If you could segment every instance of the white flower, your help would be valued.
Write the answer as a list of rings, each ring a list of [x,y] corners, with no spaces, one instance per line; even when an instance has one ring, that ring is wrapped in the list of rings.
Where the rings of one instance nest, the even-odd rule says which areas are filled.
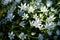
[[[31,12],[33,13],[35,9],[31,6],[28,8],[28,13],[32,13]]]
[[[46,20],[46,22],[54,21],[54,19],[57,18],[53,16],[55,15],[50,15]]]
[[[40,34],[39,33],[38,40],[43,40],[43,36],[44,35]]]
[[[60,30],[58,29],[57,28],[56,34],[59,35],[60,35]]]
[[[34,19],[38,18],[37,14],[33,15],[33,17]]]
[[[28,14],[26,14],[24,13],[22,17],[23,17],[22,20],[27,19],[29,18]]]
[[[40,8],[41,12],[48,12],[48,8],[47,10],[46,6],[41,6]]]
[[[39,28],[42,22],[42,20],[38,18],[36,18],[33,24],[33,26],[36,26],[34,27]]]
[[[27,6],[26,3],[22,4],[21,2],[21,6],[17,6],[20,8],[22,8],[20,9],[25,11],[28,10],[29,4]]]
[[[9,1],[10,0],[2,0],[2,3],[3,5],[7,5]]]
[[[40,6],[41,3],[41,0],[35,0],[33,3],[35,9],[40,8],[41,4]]]
[[[44,18],[43,14],[39,14],[39,16],[42,20]],[[44,14],[47,15],[47,13]]]
[[[27,35],[22,32],[21,32],[19,36],[19,38],[23,39],[22,40],[26,39],[26,37]]]
[[[51,0],[47,0],[46,5],[48,6],[46,7],[51,7],[52,5],[52,1]]]
[[[25,25],[24,21],[22,21],[18,24],[23,27],[25,26]]]
[[[12,22],[12,19],[16,16],[12,14],[14,13],[13,12],[15,8],[13,9],[14,8],[10,8],[9,10],[8,8],[7,17],[6,16],[7,20],[8,21]]]
[[[29,20],[30,25],[33,26],[34,20],[32,21]]]
[[[52,6],[50,9],[51,11],[55,11],[55,10]]]
[[[12,31],[11,34],[9,31],[8,36],[10,39],[10,40],[14,39],[15,33],[14,35]]]
[[[33,2],[33,5],[34,9],[40,8],[40,2],[36,0]]]
[[[52,33],[49,29],[47,32],[50,37],[52,34]]]
[[[42,24],[41,26],[42,20],[38,18],[36,18],[35,21],[29,21],[31,26],[35,26],[33,27],[41,29],[43,26]]]
[[[56,25],[54,22],[46,22],[45,28],[49,30],[53,30]]]
[[[4,5],[8,5],[7,4],[13,1],[11,0],[2,0],[2,4]]]
[[[18,14],[19,16],[23,16],[24,15],[24,11],[20,10],[18,10]]]
[[[12,21],[12,19],[16,16],[12,14],[14,13],[8,13],[7,16],[7,21]]]
[[[57,25],[59,25],[60,27],[60,21],[59,19]]]

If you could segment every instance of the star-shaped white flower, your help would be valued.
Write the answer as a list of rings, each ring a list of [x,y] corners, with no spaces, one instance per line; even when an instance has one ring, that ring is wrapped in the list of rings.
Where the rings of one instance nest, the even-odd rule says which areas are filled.
[[[8,5],[7,4],[13,1],[11,0],[2,0],[2,4],[4,5]]]
[[[28,14],[26,14],[24,13],[22,17],[23,17],[22,20],[29,18]]]
[[[23,27],[25,26],[25,25],[24,21],[22,21],[18,24]]]
[[[46,3],[47,7],[51,7],[53,3],[52,2],[51,0],[47,0]]]
[[[48,8],[47,10],[46,6],[41,6],[40,8],[41,12],[48,12]]]
[[[17,6],[20,8],[22,8],[20,9],[25,11],[28,10],[29,4],[27,6],[26,3],[22,4],[21,2],[21,6]]]
[[[22,32],[21,32],[19,36],[19,38],[23,39],[22,40],[26,39],[26,37],[27,35]]]
[[[34,19],[38,18],[37,14],[33,15],[33,17]]]
[[[54,22],[46,22],[45,27],[45,29],[52,30],[53,30],[56,25]]]
[[[31,26],[35,26],[33,27],[38,28],[41,30],[41,28],[44,26],[40,24],[42,24],[42,20],[38,18],[34,19],[36,20],[30,21],[29,21]]]
[[[8,36],[10,39],[10,40],[14,39],[15,33],[14,35],[12,31],[11,34],[9,31]]]
[[[46,22],[53,21],[55,20],[53,19],[57,18],[53,16],[55,15],[49,15],[51,16],[47,17]]]
[[[31,6],[28,8],[28,13],[33,13],[35,9]]]

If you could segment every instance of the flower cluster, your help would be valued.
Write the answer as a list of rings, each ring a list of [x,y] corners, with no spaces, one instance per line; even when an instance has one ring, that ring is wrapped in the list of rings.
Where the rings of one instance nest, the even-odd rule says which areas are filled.
[[[9,40],[10,39],[10,40],[25,40],[26,39],[26,40],[31,40],[32,39],[32,40],[50,40],[53,39],[53,40],[59,40],[59,35],[60,35],[60,13],[59,13],[59,8],[58,7],[57,8],[55,6],[57,6],[58,5],[60,7],[59,4],[54,3],[55,2],[55,0],[53,1],[53,0],[46,0],[45,2],[44,0],[30,0],[28,1],[28,0],[2,0],[2,6],[4,6],[6,8],[7,11],[6,12],[5,16],[1,18],[1,20],[0,20],[0,25],[1,27],[0,27],[1,29],[0,30],[2,30],[2,34],[3,34],[3,36],[1,35],[3,37],[2,40],[3,40],[3,38],[6,38],[4,40],[6,39],[6,40]],[[8,34],[8,36],[4,34]],[[3,37],[4,35],[5,37]],[[52,37],[53,36],[53,38]],[[58,3],[58,2],[57,3]],[[3,13],[4,14],[4,13]],[[7,31],[6,31],[7,30]],[[5,33],[4,33],[5,32]]]

